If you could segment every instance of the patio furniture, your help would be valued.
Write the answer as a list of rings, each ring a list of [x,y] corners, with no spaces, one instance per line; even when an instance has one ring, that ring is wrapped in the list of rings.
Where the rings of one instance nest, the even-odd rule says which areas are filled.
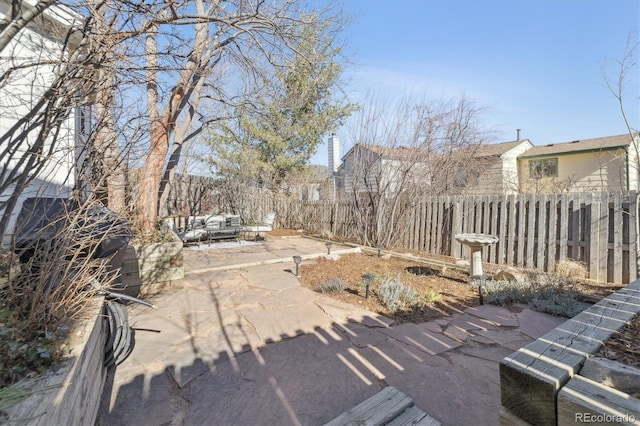
[[[275,219],[275,213],[270,213],[265,215],[260,224],[256,225],[246,226],[242,227],[242,232],[247,233],[254,233],[254,242],[258,238],[261,232],[272,232]]]
[[[184,242],[182,243],[188,243],[200,241],[206,239],[208,235],[205,222],[206,218],[205,216],[190,216],[187,220],[187,226],[185,231],[177,233],[178,237]]]
[[[195,243],[202,241],[206,241],[210,244],[213,240],[228,239],[234,239],[238,240],[243,229],[240,225],[240,217],[237,215],[211,215],[209,216],[190,216],[187,220],[187,226],[184,231],[179,232],[172,221],[164,221],[165,225],[171,228],[185,244]]]
[[[209,244],[214,240],[225,239],[238,239],[242,230],[239,216],[235,215],[214,215],[216,216],[211,216],[205,220],[205,229],[207,233],[207,240]]]

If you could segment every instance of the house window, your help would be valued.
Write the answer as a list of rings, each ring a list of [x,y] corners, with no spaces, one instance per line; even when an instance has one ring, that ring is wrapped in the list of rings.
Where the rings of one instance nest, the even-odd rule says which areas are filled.
[[[529,171],[530,177],[536,178],[545,177],[558,177],[558,169],[557,158],[548,158],[550,159],[534,160],[529,161]]]

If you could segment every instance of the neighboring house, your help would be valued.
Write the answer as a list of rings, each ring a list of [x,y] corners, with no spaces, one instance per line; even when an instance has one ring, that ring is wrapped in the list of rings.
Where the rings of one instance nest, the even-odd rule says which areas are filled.
[[[517,170],[517,157],[533,146],[528,139],[502,143],[469,147],[447,158],[415,148],[392,148],[377,146],[356,144],[343,158],[342,164],[337,171],[338,189],[347,193],[379,191],[382,187],[386,191],[397,192],[402,185],[422,185],[425,189],[432,185],[436,191],[454,194],[480,194],[513,193],[517,192],[518,183]]]
[[[32,110],[49,87],[66,55],[68,46],[73,48],[78,41],[75,37],[68,37],[69,29],[81,22],[83,18],[64,6],[50,6],[28,26],[17,34],[6,48],[0,52],[0,95],[0,136],[5,136],[2,145],[6,161],[6,149],[10,147],[14,154],[2,166],[3,178],[12,170],[25,171],[18,163],[22,154],[30,149],[42,128],[38,126],[24,131],[27,138],[9,137],[9,130]],[[9,219],[7,229],[2,238],[3,245],[9,244],[15,225],[15,220],[24,199],[35,196],[56,197],[69,197],[78,179],[79,164],[82,160],[86,139],[83,135],[89,129],[90,117],[86,108],[77,107],[67,111],[61,123],[44,142],[42,154],[48,157],[44,167],[22,192]],[[13,185],[0,194],[0,218],[4,215],[15,186]],[[10,13],[12,0],[0,0],[0,21]],[[20,8],[31,8],[30,2],[21,1]]]
[[[638,149],[640,136],[636,133],[633,139],[628,134],[537,146],[530,149],[518,157],[518,170],[520,191],[530,193],[549,193],[599,191],[618,191],[639,190]]]
[[[364,193],[395,193],[411,185],[429,185],[431,179],[428,168],[428,156],[426,152],[415,148],[400,147],[396,148],[365,144],[355,144],[344,156],[336,174],[336,184],[338,191],[345,194]]]
[[[462,193],[473,195],[506,193],[504,194],[518,193],[518,156],[522,154],[533,147],[532,143],[527,139],[508,142],[483,145],[477,147],[472,157],[471,161],[479,163],[468,170],[473,170],[475,174],[473,181],[467,183],[461,191]]]
[[[297,194],[300,200],[307,201],[318,201],[322,199],[331,199],[331,183],[327,178],[329,175],[327,166],[317,165],[307,165],[304,169],[293,174],[289,179],[288,190],[293,193]]]

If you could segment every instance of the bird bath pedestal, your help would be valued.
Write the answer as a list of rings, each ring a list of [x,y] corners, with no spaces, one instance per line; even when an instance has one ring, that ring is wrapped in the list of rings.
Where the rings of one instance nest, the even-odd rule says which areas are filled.
[[[462,234],[456,234],[455,239],[462,244],[468,246],[471,252],[470,275],[471,277],[484,275],[482,268],[482,250],[484,246],[495,244],[498,240],[497,236],[475,233],[466,233]]]

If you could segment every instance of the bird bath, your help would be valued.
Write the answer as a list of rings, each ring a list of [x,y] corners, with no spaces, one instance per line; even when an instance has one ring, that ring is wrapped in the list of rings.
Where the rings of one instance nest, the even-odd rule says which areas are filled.
[[[455,239],[462,244],[468,246],[471,252],[470,275],[471,277],[478,276],[483,276],[482,263],[482,250],[484,246],[494,244],[499,241],[497,236],[475,233],[464,233],[462,234],[456,234]]]

